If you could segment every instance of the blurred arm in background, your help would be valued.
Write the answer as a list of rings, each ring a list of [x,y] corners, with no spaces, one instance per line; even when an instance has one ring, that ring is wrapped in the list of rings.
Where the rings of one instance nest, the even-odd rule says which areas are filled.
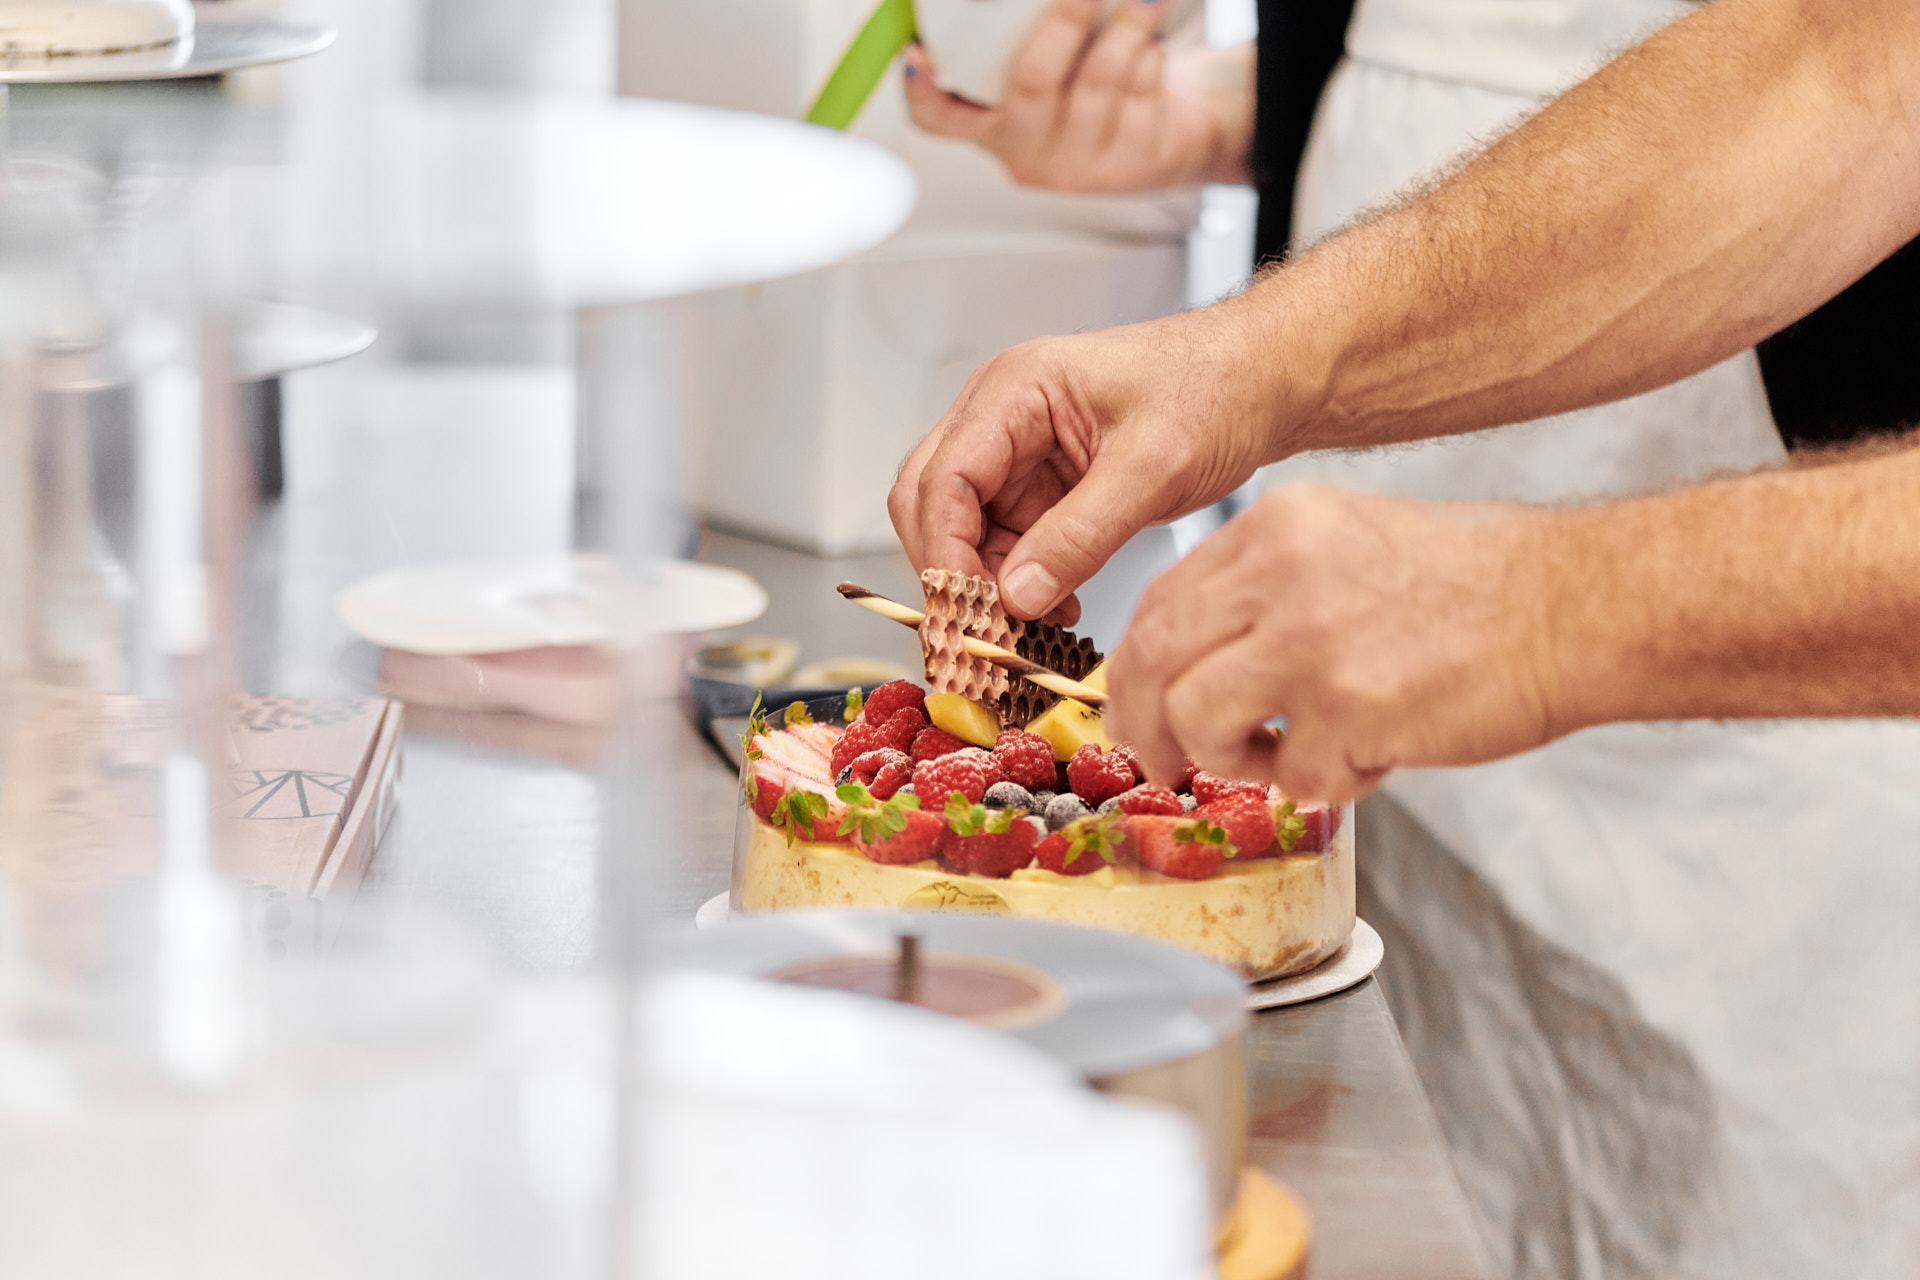
[[[1164,6],[1144,0],[1130,0],[1103,25],[1101,0],[1054,0],[1017,52],[1009,69],[1006,100],[991,108],[940,90],[931,57],[917,44],[906,55],[908,104],[916,122],[931,133],[972,141],[997,155],[1018,183],[1067,192],[1137,192],[1201,182],[1244,183],[1250,180],[1249,152],[1253,128],[1253,45],[1218,51],[1196,43],[1172,47],[1158,27]]]

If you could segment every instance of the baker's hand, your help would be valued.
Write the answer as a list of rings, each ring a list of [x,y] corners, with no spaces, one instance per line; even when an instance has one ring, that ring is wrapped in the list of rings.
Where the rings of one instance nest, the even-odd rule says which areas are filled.
[[[1252,122],[1249,49],[1228,52],[1197,49],[1183,59],[1175,85],[1169,85],[1166,47],[1157,28],[1165,4],[1128,0],[1109,21],[1101,22],[1102,0],[1055,0],[1035,25],[1009,64],[1004,101],[991,109],[943,91],[937,85],[937,70],[923,47],[913,46],[905,56],[907,100],[914,120],[928,132],[975,142],[997,155],[1018,183],[1069,192],[1133,192],[1207,181],[1244,182]]]
[[[1299,799],[1341,803],[1369,790],[1394,766],[1473,764],[1537,746],[1553,737],[1554,675],[1554,516],[1536,509],[1474,504],[1428,504],[1300,486],[1271,492],[1151,584],[1110,664],[1108,727],[1115,738],[1133,744],[1149,777],[1163,782],[1177,774],[1183,756],[1224,775],[1267,779]],[[1278,715],[1287,717],[1284,739],[1262,727]]]
[[[998,575],[1004,603],[1020,618],[1048,617],[1069,626],[1079,610],[1070,594],[1138,530],[1205,506],[1231,492],[1271,457],[1268,365],[1250,349],[1257,337],[1227,304],[1143,324],[1069,337],[1040,339],[1004,353],[976,370],[943,420],[909,455],[889,496],[890,516],[915,569],[937,568]]]

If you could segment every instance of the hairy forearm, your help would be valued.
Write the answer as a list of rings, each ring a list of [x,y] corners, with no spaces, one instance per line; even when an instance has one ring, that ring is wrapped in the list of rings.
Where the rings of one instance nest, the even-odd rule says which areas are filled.
[[[1920,448],[1895,453],[1818,467],[1766,473],[1623,503],[1555,514],[1540,541],[1543,621],[1549,640],[1550,714],[1555,734],[1610,720],[1920,714]]]
[[[1920,229],[1920,7],[1909,0],[1720,0],[1611,63],[1428,192],[1305,254],[1233,302],[1251,347],[1271,364],[1275,458],[1306,448],[1372,444],[1476,429],[1618,398],[1664,384],[1738,352],[1836,293]]]

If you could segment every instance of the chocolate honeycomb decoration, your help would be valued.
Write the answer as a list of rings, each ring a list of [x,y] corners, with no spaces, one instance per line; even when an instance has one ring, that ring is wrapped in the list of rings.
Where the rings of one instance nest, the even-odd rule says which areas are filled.
[[[989,579],[930,568],[920,575],[926,600],[925,615],[919,627],[929,687],[936,692],[957,693],[983,705],[997,708],[1006,696],[1011,679],[1004,670],[963,650],[961,638],[970,635],[1007,649],[1014,649],[1022,632],[1022,623],[1007,617],[999,602],[997,584]]]
[[[1102,660],[1091,641],[1057,626],[1009,618],[1000,604],[997,584],[990,579],[940,570],[926,570],[921,576],[927,611],[919,627],[929,687],[936,692],[955,692],[996,710],[1003,725],[1023,726],[1060,700],[1060,696],[964,651],[960,637],[970,635],[1000,646],[1078,681]]]
[[[1078,636],[1064,628],[1040,622],[1027,622],[1013,647],[1020,656],[1077,681],[1083,680],[1104,659],[1090,638]],[[1061,695],[1028,680],[1012,679],[1004,704],[999,707],[1003,723],[1024,727],[1061,700]]]

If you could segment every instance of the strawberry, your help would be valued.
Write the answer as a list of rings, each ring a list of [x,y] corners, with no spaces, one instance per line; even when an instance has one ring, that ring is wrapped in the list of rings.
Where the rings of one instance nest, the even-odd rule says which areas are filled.
[[[1325,851],[1339,827],[1343,811],[1336,807],[1299,809],[1293,801],[1285,801],[1275,808],[1275,815],[1279,853],[1312,853]]]
[[[1252,858],[1276,851],[1276,814],[1263,797],[1258,799],[1237,794],[1201,806],[1194,811],[1194,817],[1208,821],[1225,830],[1227,839],[1235,848],[1236,856]]]
[[[897,679],[881,684],[865,697],[861,715],[873,723],[886,724],[900,709],[909,707],[919,712],[923,723],[926,692],[909,680]]]
[[[924,761],[939,758],[952,753],[969,748],[971,744],[940,728],[929,727],[916,736],[911,746],[910,757],[916,765]]]
[[[941,838],[941,852],[956,868],[964,872],[1001,879],[1031,864],[1045,826],[1010,809],[990,810],[977,803],[968,804],[961,796],[950,796],[945,809],[946,829]]]
[[[789,847],[797,840],[824,841],[833,839],[834,824],[831,818],[831,806],[827,796],[795,785],[787,789],[773,805],[767,821],[782,829]]]
[[[894,748],[882,748],[856,758],[849,766],[850,780],[866,788],[878,800],[887,800],[912,779],[912,763],[904,752]]]
[[[771,820],[774,810],[789,788],[793,775],[786,769],[771,761],[762,759],[753,761],[744,781],[746,798],[756,814],[763,820]]]
[[[1133,760],[1119,751],[1103,752],[1096,744],[1086,743],[1078,749],[1066,767],[1071,790],[1090,805],[1096,805],[1132,789],[1140,779]]]
[[[1072,876],[1089,874],[1116,861],[1127,837],[1126,829],[1117,815],[1110,814],[1080,819],[1047,836],[1035,849],[1035,858],[1040,866],[1057,874]]]
[[[831,780],[834,771],[829,770],[829,757],[798,735],[789,731],[774,731],[757,735],[750,740],[747,750],[750,759],[764,758],[801,777],[823,782]]]
[[[968,804],[980,804],[988,787],[1000,780],[991,756],[980,748],[965,749],[915,764],[913,775],[914,792],[930,805],[944,803],[944,798],[957,791],[965,796]]]
[[[1240,779],[1225,778],[1201,769],[1195,773],[1191,782],[1191,793],[1202,806],[1236,795],[1248,795],[1265,798],[1267,793],[1267,784]]]
[[[907,865],[931,858],[938,852],[945,825],[941,817],[920,811],[917,796],[882,799],[860,784],[851,783],[838,787],[836,796],[847,804],[846,814],[839,825],[838,834],[851,837],[852,842],[870,861],[889,865]]]
[[[1052,745],[1038,735],[1015,729],[1005,729],[1000,732],[991,753],[1004,779],[1031,790],[1052,789],[1057,778]]]
[[[844,732],[843,728],[831,724],[809,723],[795,725],[785,731],[785,736],[794,740],[819,756],[823,762],[830,761],[839,740]]]
[[[1194,880],[1207,878],[1218,871],[1231,851],[1224,829],[1205,820],[1157,815],[1139,815],[1128,819],[1129,834],[1141,865],[1175,878]]]
[[[1169,789],[1148,783],[1143,783],[1118,796],[1117,807],[1124,814],[1155,814],[1178,816],[1184,811],[1179,796]]]

